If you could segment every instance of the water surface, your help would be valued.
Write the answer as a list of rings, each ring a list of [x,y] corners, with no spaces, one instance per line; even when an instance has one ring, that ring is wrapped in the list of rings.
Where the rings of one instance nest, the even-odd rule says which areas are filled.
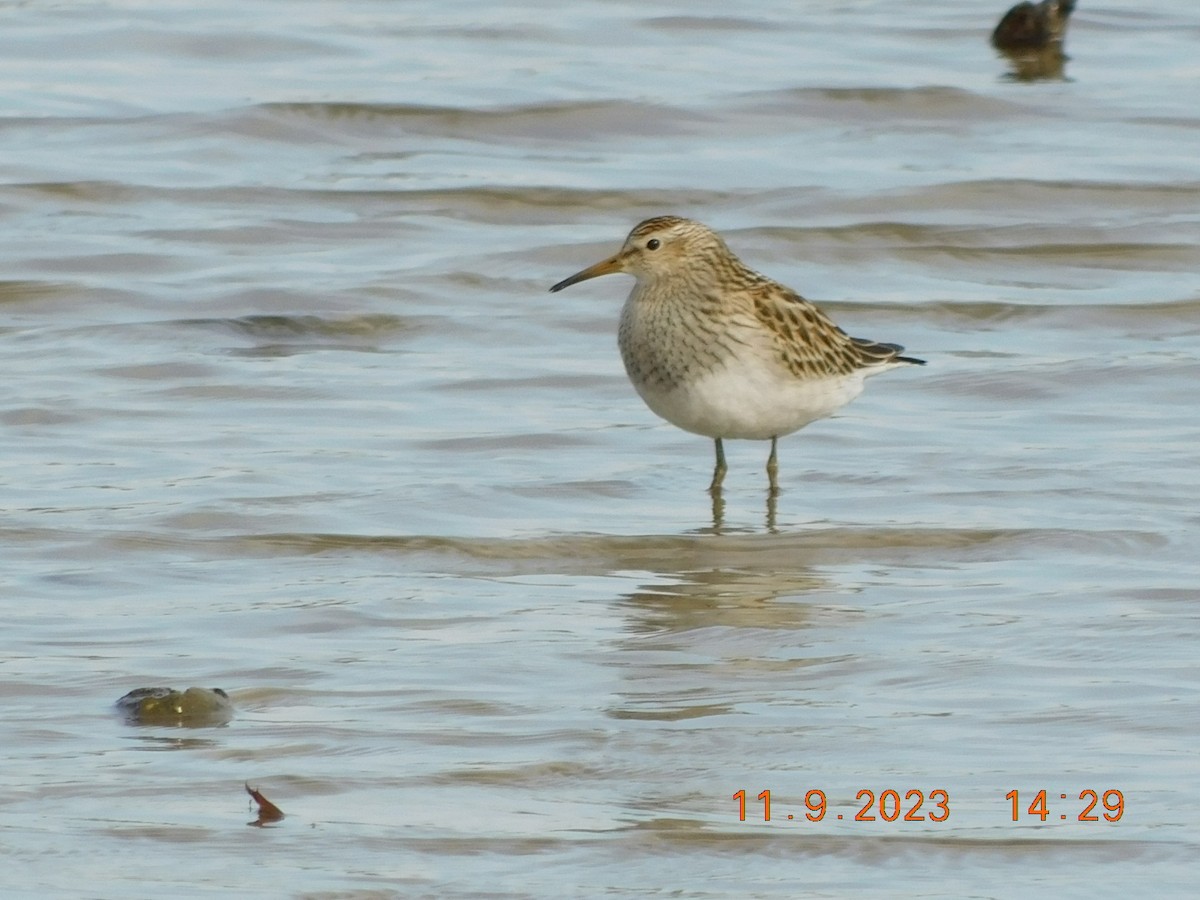
[[[973,3],[766,3],[713,13],[688,4],[256,3],[196,7],[126,3],[9,5],[0,34],[1,352],[6,373],[0,540],[7,734],[0,785],[6,896],[911,896],[1190,895],[1196,854],[1197,580],[1200,177],[1193,3],[1165,0],[1148,10],[1081,2],[1071,25],[1064,79],[1016,82],[986,42],[1002,7]],[[723,505],[706,496],[712,444],[656,420],[628,386],[615,347],[616,316],[630,282],[615,276],[551,296],[548,285],[613,251],[637,220],[669,212],[713,225],[748,263],[819,301],[851,334],[902,343],[930,365],[877,379],[841,414],[782,441],[779,502],[765,497],[765,444],[732,442]],[[222,686],[239,708],[226,728],[129,727],[111,705],[132,687]],[[855,821],[863,790],[926,797],[919,821]],[[246,781],[284,808],[283,823],[253,830]],[[1089,794],[1125,800],[1119,821],[1080,821]],[[829,799],[822,822],[804,818],[812,789]],[[945,822],[930,821],[936,790],[950,797]]]

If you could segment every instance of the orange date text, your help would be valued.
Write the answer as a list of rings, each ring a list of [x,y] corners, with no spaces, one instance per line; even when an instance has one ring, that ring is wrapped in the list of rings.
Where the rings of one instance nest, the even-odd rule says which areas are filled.
[[[892,789],[878,791],[867,789],[859,790],[856,795],[856,808],[842,813],[830,811],[827,794],[822,790],[814,788],[805,792],[802,813],[799,809],[776,814],[775,819],[821,821],[828,817],[840,821],[848,817],[854,822],[947,822],[950,814],[950,796],[943,788],[926,791],[911,789],[903,791]],[[762,821],[771,822],[773,815],[770,789],[763,790],[750,800],[745,789],[735,791],[732,798],[737,805],[739,821],[746,821],[748,814],[754,819],[758,819],[758,804],[761,804]]]

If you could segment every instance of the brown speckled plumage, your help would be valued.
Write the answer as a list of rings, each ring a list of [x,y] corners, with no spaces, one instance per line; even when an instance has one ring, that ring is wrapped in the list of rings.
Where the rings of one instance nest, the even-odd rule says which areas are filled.
[[[595,276],[617,272],[633,274],[638,280],[622,311],[618,338],[623,361],[632,383],[653,411],[680,427],[715,439],[718,460],[711,489],[718,490],[724,474],[723,437],[771,439],[773,445],[768,469],[775,492],[775,439],[834,411],[861,391],[863,377],[886,369],[923,361],[901,356],[901,346],[850,337],[812,303],[790,289],[748,268],[715,232],[700,223],[674,216],[659,216],[643,221],[631,231],[620,252],[554,285],[554,291]]]

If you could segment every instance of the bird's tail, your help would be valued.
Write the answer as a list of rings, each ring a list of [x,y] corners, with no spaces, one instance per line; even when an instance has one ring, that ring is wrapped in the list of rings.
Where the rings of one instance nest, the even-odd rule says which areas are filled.
[[[926,365],[925,360],[900,355],[904,350],[903,346],[893,343],[877,342],[859,338],[851,338],[852,342],[861,353],[864,366],[874,366],[901,363],[917,365]]]

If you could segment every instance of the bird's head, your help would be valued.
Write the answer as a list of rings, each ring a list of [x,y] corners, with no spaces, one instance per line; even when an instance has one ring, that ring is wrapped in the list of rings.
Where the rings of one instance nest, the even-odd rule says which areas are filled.
[[[556,292],[579,282],[604,275],[621,272],[633,275],[640,282],[651,282],[678,277],[688,271],[729,257],[730,253],[719,236],[701,223],[675,216],[659,216],[644,221],[634,227],[617,253],[555,284],[549,290]]]

